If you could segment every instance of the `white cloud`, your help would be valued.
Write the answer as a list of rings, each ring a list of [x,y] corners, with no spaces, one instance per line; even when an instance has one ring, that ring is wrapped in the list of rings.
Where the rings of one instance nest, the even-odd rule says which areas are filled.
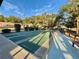
[[[47,4],[49,5],[44,6],[48,8],[52,7],[52,4]]]
[[[39,13],[35,13],[35,16],[40,15],[43,13],[41,12]]]
[[[52,4],[47,4],[49,5],[46,5],[39,9],[32,10],[32,12],[36,15],[40,15],[53,9]]]
[[[47,10],[52,8],[52,4],[47,4],[49,5],[46,5],[42,8],[33,10],[33,12],[39,12]]]
[[[35,9],[34,12],[38,12],[38,9]]]
[[[2,6],[6,9],[9,10],[18,9],[18,7],[6,1],[4,1]]]
[[[51,10],[53,10],[53,8],[49,8],[51,9],[44,9],[44,11],[37,12],[36,11],[35,16],[39,15],[43,15],[42,14]]]
[[[2,15],[2,12],[0,12],[0,15]]]
[[[17,6],[6,1],[4,1],[2,5],[3,7],[6,11],[10,11],[17,14],[18,15],[23,16],[23,14],[18,6]]]
[[[33,10],[33,13],[35,13],[35,15],[40,15],[44,13],[54,9],[54,7],[52,7],[52,4],[47,4],[49,5],[46,5],[42,8]]]

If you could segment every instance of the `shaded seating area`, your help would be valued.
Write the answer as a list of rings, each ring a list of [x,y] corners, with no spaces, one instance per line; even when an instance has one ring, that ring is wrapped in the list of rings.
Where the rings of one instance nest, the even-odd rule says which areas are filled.
[[[63,29],[59,31],[63,33],[67,36],[70,37],[71,42],[72,40],[72,44],[73,48],[75,44],[76,45],[79,47],[79,35],[75,33],[77,32],[72,30],[67,29],[66,28],[64,32],[64,29]],[[67,34],[66,35],[66,33],[67,33]]]
[[[74,47],[74,44],[78,46],[79,48],[79,35],[75,33],[77,32],[76,31],[68,30],[66,31],[69,33],[69,37],[70,37],[74,36],[73,37],[72,44],[73,42],[72,46]],[[72,35],[73,36],[71,36],[71,35]]]

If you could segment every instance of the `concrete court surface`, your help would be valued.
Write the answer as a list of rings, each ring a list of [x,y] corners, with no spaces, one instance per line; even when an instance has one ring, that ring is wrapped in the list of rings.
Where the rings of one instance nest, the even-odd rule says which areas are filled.
[[[49,48],[49,44],[47,40],[43,45],[42,43],[42,46],[33,54],[21,47],[13,42],[7,38],[0,34],[0,59],[47,59],[45,58],[44,57],[46,53],[48,48]]]
[[[49,50],[48,57],[48,59],[79,59],[79,47],[75,46],[76,47],[72,47],[72,43],[69,39],[71,38],[69,38],[58,31],[54,33],[53,36],[53,41]]]

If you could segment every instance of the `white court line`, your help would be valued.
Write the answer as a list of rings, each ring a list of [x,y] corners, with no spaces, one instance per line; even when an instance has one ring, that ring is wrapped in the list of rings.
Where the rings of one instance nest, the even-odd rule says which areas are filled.
[[[35,55],[39,56],[39,57],[48,59],[47,58],[47,54],[46,54],[48,51],[47,52],[48,48],[45,49],[47,49],[43,54],[42,50],[42,46],[45,46],[48,41],[49,44],[49,40],[50,38],[44,42],[41,46],[34,54]],[[46,35],[46,34],[45,33],[45,35]],[[41,50],[41,51],[40,52],[40,50]],[[39,55],[37,55],[37,54],[38,54]]]
[[[40,33],[41,32],[43,31],[32,31],[28,32],[22,31],[24,32],[20,32],[16,33],[18,32],[11,34],[13,33],[4,34],[4,36],[16,35],[20,36],[21,35],[31,34],[35,32],[39,33],[38,32]],[[17,36],[12,36],[15,37]]]
[[[69,41],[64,35],[59,32],[56,33],[59,35],[55,35],[56,39],[54,37],[54,42],[52,43],[52,46],[49,53],[50,53],[48,57],[50,59],[79,59],[79,55],[78,57],[79,53],[79,50],[75,49],[77,48],[72,47],[71,43],[69,43]],[[57,44],[57,48],[55,48],[55,46],[53,43],[55,43]],[[58,37],[59,37],[59,38],[58,39]],[[56,53],[57,53],[57,54],[56,55]]]
[[[14,43],[19,44],[28,40],[29,39],[34,39],[32,38],[37,37],[41,35],[41,33],[36,36],[24,39]]]

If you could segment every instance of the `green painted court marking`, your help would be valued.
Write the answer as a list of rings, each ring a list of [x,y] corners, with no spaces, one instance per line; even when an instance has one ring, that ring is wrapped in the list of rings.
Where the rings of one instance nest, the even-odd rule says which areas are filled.
[[[48,40],[50,34],[50,32],[43,33],[39,36],[39,38],[36,39],[34,39],[33,43],[32,41],[26,41],[19,44],[20,46],[32,53],[36,52],[42,46],[43,43]],[[38,36],[37,37],[38,37]]]
[[[16,42],[21,40],[24,40],[28,38],[31,37],[31,38],[39,34],[41,31],[34,31],[34,32],[31,31],[31,32],[23,32],[24,34],[23,35],[21,33],[18,34],[18,33],[15,34],[14,32],[13,34],[10,34],[10,36],[8,36],[8,34],[7,35],[8,37],[7,38],[8,38],[14,42]],[[17,35],[16,37],[14,35]],[[10,37],[11,36],[11,38]],[[12,35],[13,35],[13,36]]]
[[[50,35],[50,32],[46,31],[39,31],[41,30],[37,31],[25,32],[13,33],[12,35],[12,33],[8,35],[9,34],[2,34],[5,36],[10,39],[10,40],[18,44],[20,46],[32,53],[36,52],[42,45],[42,44],[48,40]],[[19,43],[16,42],[21,42]]]

